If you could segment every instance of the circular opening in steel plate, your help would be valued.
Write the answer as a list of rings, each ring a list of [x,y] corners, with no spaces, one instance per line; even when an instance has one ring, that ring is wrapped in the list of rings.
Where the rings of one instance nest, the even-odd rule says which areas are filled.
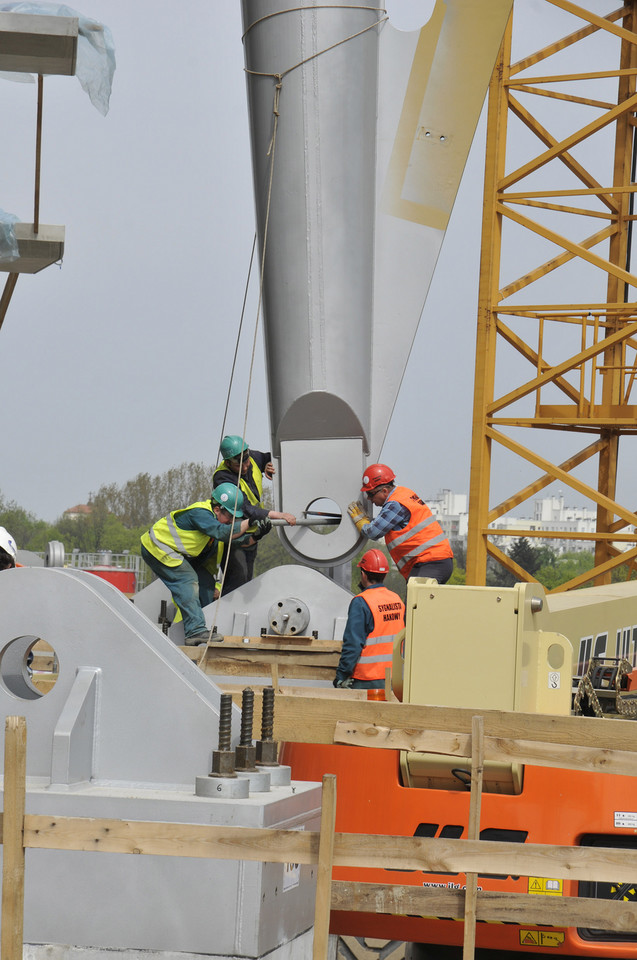
[[[0,680],[7,691],[16,698],[27,701],[39,699],[50,691],[57,681],[59,669],[57,656],[54,649],[44,640],[32,635],[26,635],[15,638],[6,645],[0,653]]]
[[[319,534],[324,535],[332,532],[337,529],[341,522],[342,516],[341,509],[335,501],[329,498],[319,498],[310,502],[304,511],[305,515],[308,520],[317,520],[316,524],[310,524],[309,529]]]

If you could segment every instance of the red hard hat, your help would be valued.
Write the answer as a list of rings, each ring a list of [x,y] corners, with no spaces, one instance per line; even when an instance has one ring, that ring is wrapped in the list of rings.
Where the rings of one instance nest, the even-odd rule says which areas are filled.
[[[385,574],[389,572],[388,560],[381,550],[376,548],[372,548],[365,553],[357,565],[359,567],[367,572],[377,573],[381,573]]]
[[[384,464],[377,463],[369,466],[366,470],[362,480],[363,485],[360,492],[368,492],[381,485],[392,483],[395,479],[395,475],[391,468]]]

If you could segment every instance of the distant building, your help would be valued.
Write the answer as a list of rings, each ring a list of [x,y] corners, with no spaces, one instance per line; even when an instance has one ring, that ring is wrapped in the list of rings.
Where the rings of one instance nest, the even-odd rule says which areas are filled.
[[[84,516],[90,515],[92,511],[90,506],[85,504],[79,504],[64,511],[63,516],[64,518],[74,520]]]
[[[467,495],[454,493],[448,489],[443,489],[437,493],[435,499],[427,500],[428,505],[447,538],[452,543],[452,548],[457,549],[456,544],[460,544],[466,550],[468,527]]]
[[[522,517],[506,514],[489,525],[495,534],[491,539],[500,549],[507,550],[513,539],[505,534],[508,530],[520,530],[523,537],[526,532],[536,535],[529,536],[529,540],[534,547],[545,546],[557,553],[594,551],[592,540],[580,540],[573,537],[558,538],[537,536],[541,531],[554,532],[593,534],[596,528],[596,510],[591,508],[566,506],[561,490],[558,495],[535,500],[533,504],[533,517]],[[426,500],[448,539],[460,544],[466,549],[468,526],[467,495],[454,493],[445,488],[432,499]],[[615,545],[619,550],[626,550],[630,544],[618,541]],[[625,532],[633,533],[635,528],[627,527]],[[502,531],[502,536],[497,536],[497,531]]]

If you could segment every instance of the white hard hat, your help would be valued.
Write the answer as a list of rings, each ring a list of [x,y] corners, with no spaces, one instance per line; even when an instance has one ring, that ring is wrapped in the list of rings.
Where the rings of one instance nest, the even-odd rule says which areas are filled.
[[[14,560],[16,559],[17,547],[14,539],[4,527],[0,527],[0,548],[4,549]]]

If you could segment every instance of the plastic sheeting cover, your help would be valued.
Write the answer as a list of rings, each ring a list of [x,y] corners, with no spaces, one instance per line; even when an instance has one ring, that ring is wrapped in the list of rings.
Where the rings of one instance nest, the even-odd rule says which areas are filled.
[[[0,208],[0,261],[6,262],[19,258],[19,253],[18,244],[15,236],[14,225],[18,221],[18,217],[12,214],[6,212]]]
[[[54,3],[10,2],[0,2],[0,11],[5,12],[36,15],[68,17],[77,17],[79,22],[76,75],[81,85],[98,111],[105,116],[108,111],[113,77],[116,65],[114,41],[108,27],[79,13],[70,7]],[[28,74],[0,72],[0,76],[6,79],[31,82],[34,78]]]

